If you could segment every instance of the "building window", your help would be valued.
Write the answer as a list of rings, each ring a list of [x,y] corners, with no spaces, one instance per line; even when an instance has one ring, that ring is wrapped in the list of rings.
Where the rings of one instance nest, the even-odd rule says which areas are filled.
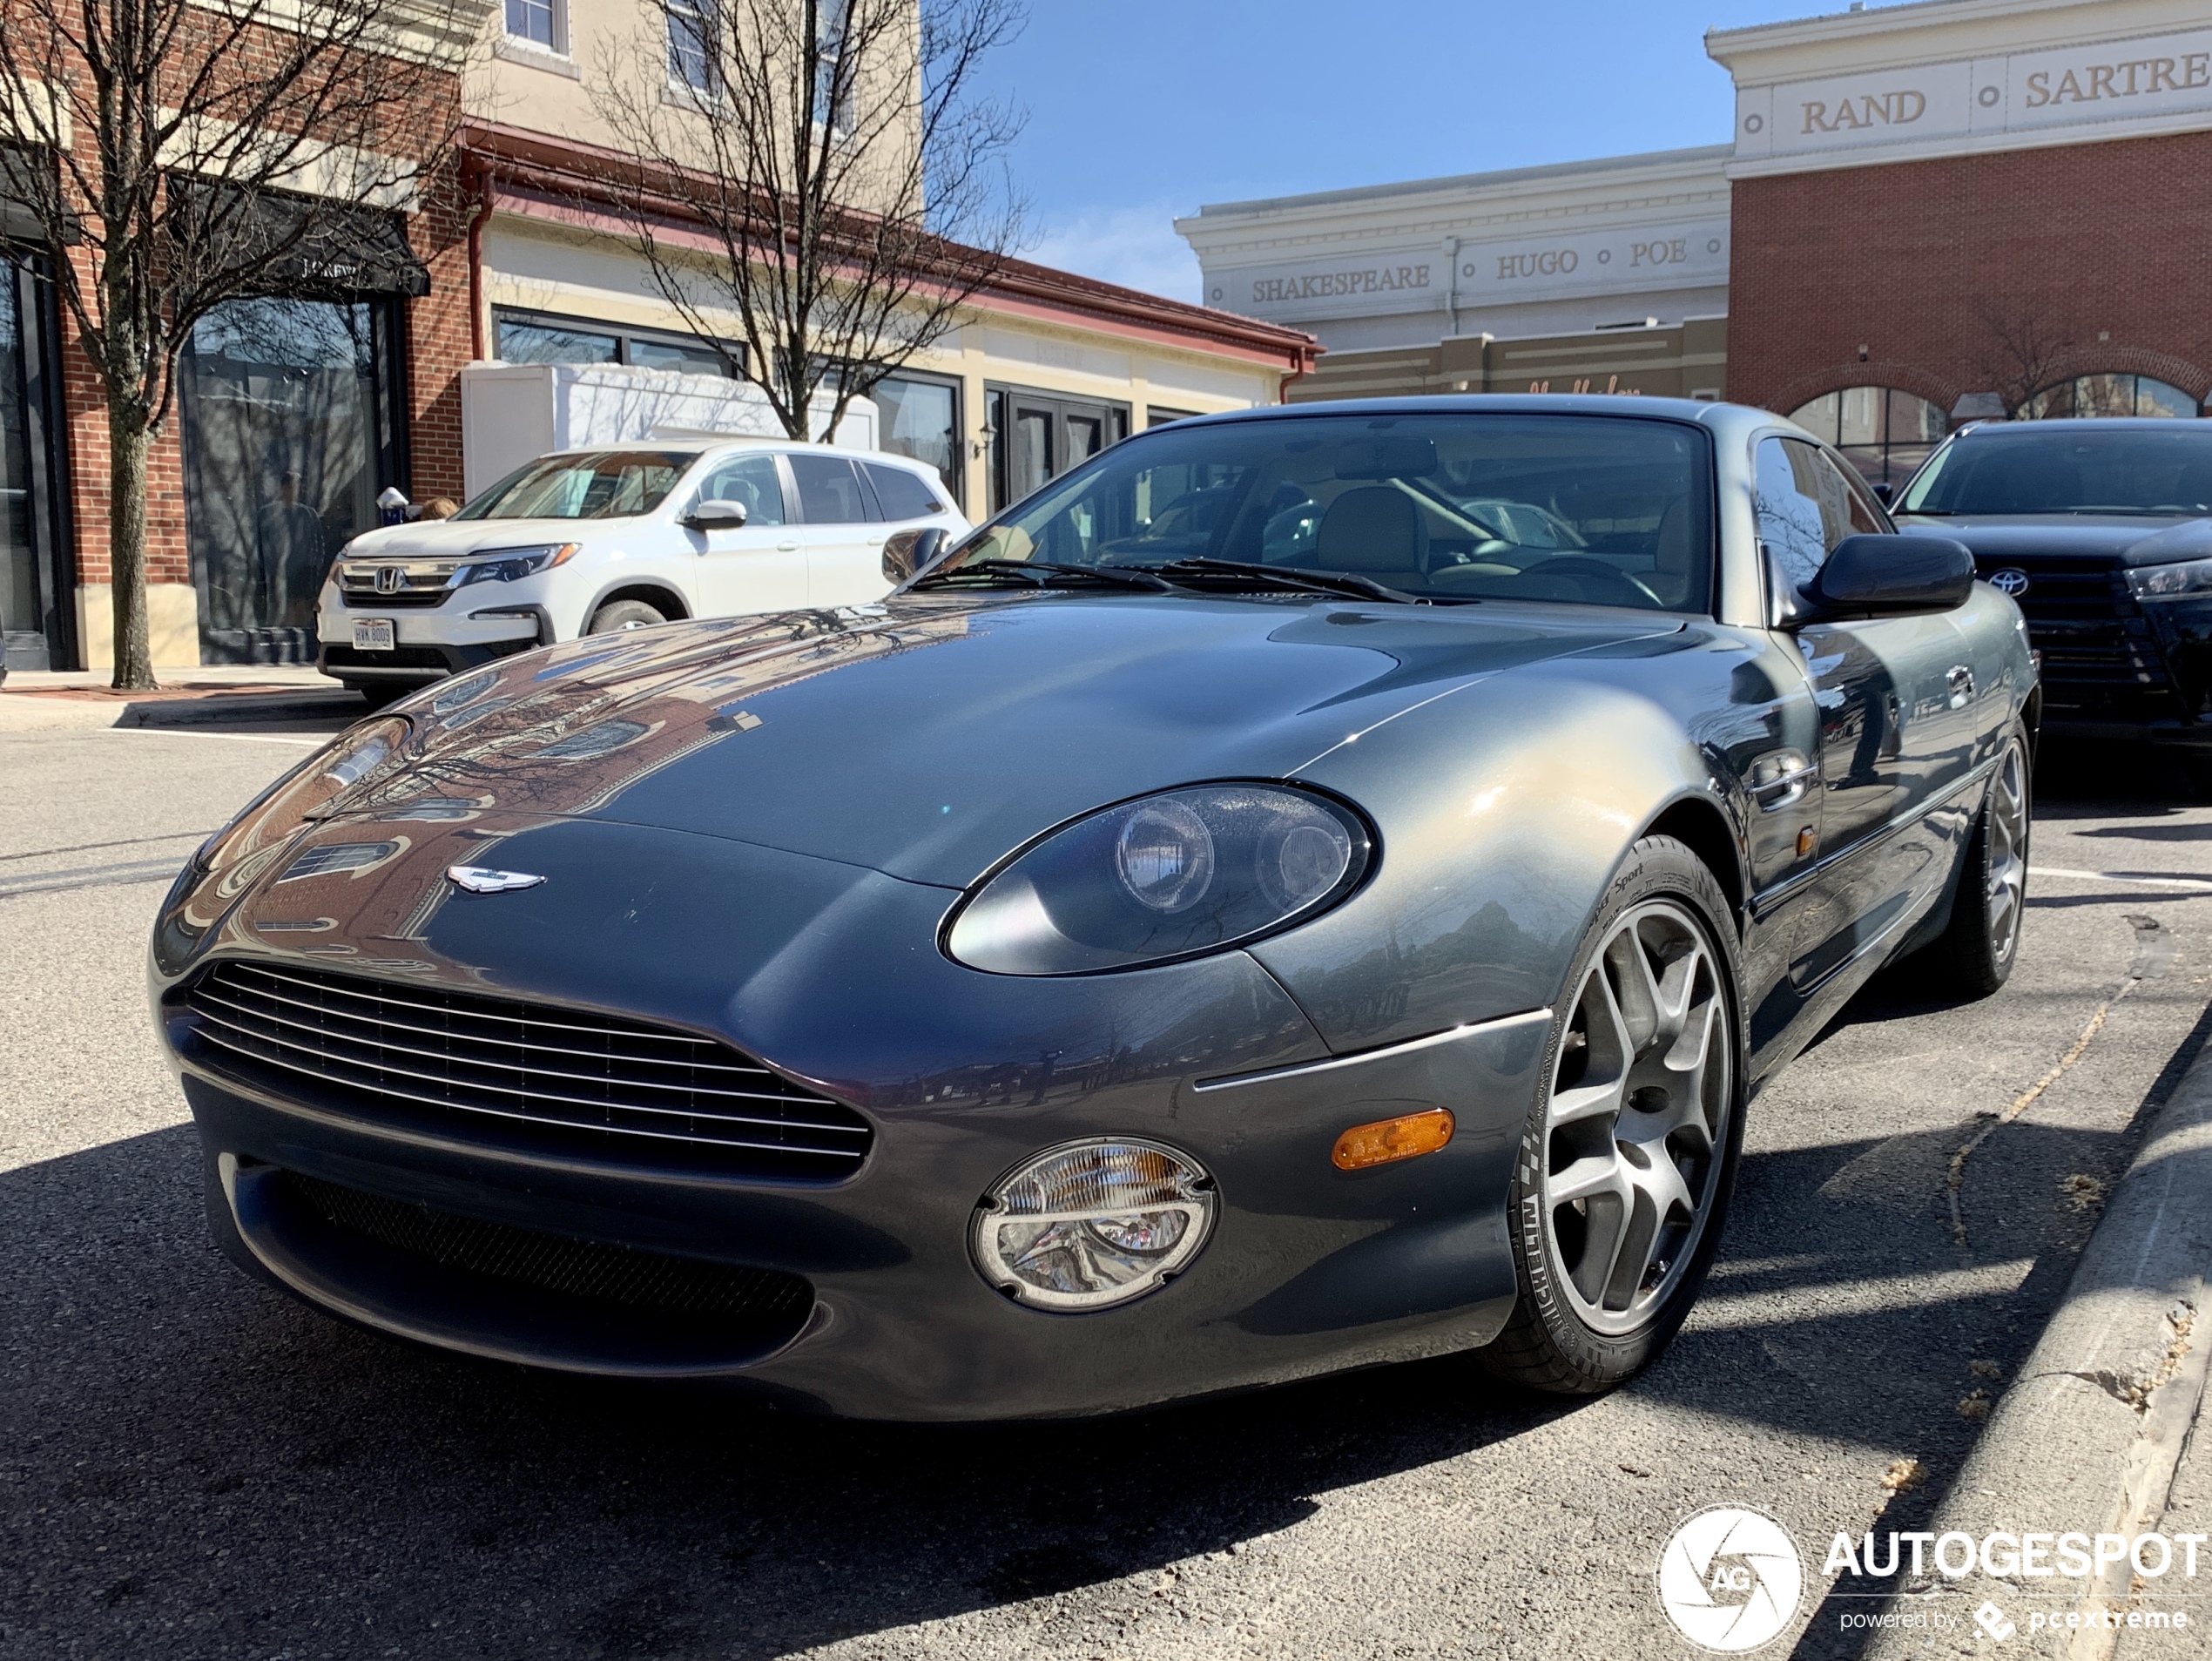
[[[2035,394],[2013,412],[2017,419],[2069,418],[2128,416],[2193,418],[2199,415],[2197,401],[2181,388],[2148,376],[2121,373],[2099,373],[2074,377]]]
[[[935,468],[954,502],[965,507],[965,470],[961,451],[959,382],[907,373],[884,377],[869,395],[879,408],[879,448],[889,452],[910,457]]]
[[[567,51],[565,0],[505,0],[505,31],[510,38],[537,45],[550,52],[564,55]]]
[[[618,364],[691,374],[737,378],[746,359],[743,344],[726,341],[718,344],[695,335],[629,327],[624,325],[501,309],[495,313],[497,357],[509,363]]]
[[[1017,387],[992,388],[986,390],[986,416],[990,513],[995,514],[1130,436],[1130,410],[1127,405],[1096,403]]]
[[[1170,408],[1157,406],[1150,406],[1147,410],[1146,425],[1148,430],[1181,421],[1193,418],[1198,412]]]
[[[851,0],[819,0],[816,29],[815,109],[819,117],[834,134],[848,134],[853,128],[854,85],[859,68],[846,64],[846,31]]]
[[[712,94],[716,90],[716,36],[710,9],[715,0],[669,0],[666,10],[668,37],[669,72],[672,81],[698,93]]]
[[[1947,419],[1939,406],[1899,388],[1858,386],[1824,395],[1791,412],[1791,419],[1839,449],[1868,483],[1900,484],[1911,476],[1947,432]]]

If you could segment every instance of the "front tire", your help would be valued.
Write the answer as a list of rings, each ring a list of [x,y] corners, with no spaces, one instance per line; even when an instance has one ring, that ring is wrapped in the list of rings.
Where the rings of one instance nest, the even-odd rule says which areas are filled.
[[[594,613],[585,631],[590,636],[660,625],[669,620],[661,611],[643,601],[632,599],[611,601],[602,606]]]
[[[1708,867],[1675,838],[1651,836],[1633,847],[1579,948],[1540,1075],[1544,1082],[1525,1131],[1508,1205],[1521,1296],[1502,1333],[1480,1355],[1492,1373],[1522,1385],[1561,1394],[1591,1395],[1617,1386],[1657,1357],[1689,1313],[1716,1249],[1741,1146],[1744,1074],[1735,946],[1727,901]]]
[[[1926,960],[1945,989],[1971,997],[1989,996],[2006,982],[2017,960],[2024,908],[2032,812],[2026,729],[2016,724],[1989,784],[1983,807],[1961,862],[1950,920],[1943,934],[1927,948]]]

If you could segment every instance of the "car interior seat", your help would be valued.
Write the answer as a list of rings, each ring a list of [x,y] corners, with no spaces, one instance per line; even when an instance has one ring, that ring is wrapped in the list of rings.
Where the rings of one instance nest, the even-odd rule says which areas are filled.
[[[1316,563],[1320,569],[1359,572],[1390,585],[1420,587],[1425,582],[1429,535],[1421,510],[1406,493],[1388,486],[1366,486],[1346,490],[1328,505],[1316,533]]]

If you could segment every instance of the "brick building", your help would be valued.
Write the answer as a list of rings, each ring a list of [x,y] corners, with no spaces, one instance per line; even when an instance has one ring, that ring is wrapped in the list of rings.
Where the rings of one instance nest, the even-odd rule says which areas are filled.
[[[1317,334],[1330,352],[1293,396],[1587,389],[1727,397],[1787,412],[1836,442],[1874,480],[1899,480],[1960,420],[2003,415],[2200,413],[2212,388],[2212,289],[2202,255],[2212,229],[2212,19],[2202,0],[1926,0],[1707,35],[1707,51],[1735,80],[1734,132],[1728,145],[1215,206],[1177,223],[1205,268],[1209,297]],[[1652,267],[1635,250],[1680,241],[1689,258]]]
[[[178,398],[152,457],[147,573],[154,664],[314,661],[313,592],[331,555],[377,520],[377,496],[395,486],[416,500],[466,495],[462,371],[472,361],[597,363],[643,373],[724,373],[721,361],[658,294],[644,261],[618,246],[619,222],[590,206],[614,155],[590,94],[610,64],[669,79],[671,97],[685,98],[683,44],[651,0],[457,0],[457,18],[482,49],[452,85],[462,138],[448,168],[397,199],[360,206],[361,255],[307,294],[233,302],[195,328],[179,368]],[[1302,332],[1016,261],[964,311],[960,325],[878,394],[882,443],[938,465],[955,498],[977,517],[1130,432],[1183,415],[1271,402],[1314,362],[1313,341]],[[106,421],[87,364],[51,288],[51,261],[85,254],[24,243],[22,213],[0,201],[13,258],[0,258],[0,648],[10,668],[105,667],[111,662]]]

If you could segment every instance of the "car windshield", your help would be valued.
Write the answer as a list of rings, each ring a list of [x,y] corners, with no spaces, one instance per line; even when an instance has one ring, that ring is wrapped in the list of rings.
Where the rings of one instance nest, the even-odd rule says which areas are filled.
[[[2074,426],[2039,431],[2026,426],[1963,433],[1933,456],[1905,491],[1899,511],[1934,515],[2100,513],[2172,516],[2212,515],[2212,422],[2182,428],[2114,420],[2091,430]]]
[[[549,519],[599,519],[641,515],[655,510],[697,456],[692,452],[656,450],[620,450],[550,456],[529,464],[493,485],[452,517],[464,520]]]
[[[1285,586],[1359,584],[1433,601],[1518,599],[1697,611],[1708,609],[1712,572],[1710,464],[1703,430],[1677,421],[1562,414],[1331,414],[1172,427],[1125,443],[1001,515],[925,580],[989,579],[991,561],[1064,567],[1161,569],[1173,584],[1224,581],[1228,573],[1173,569],[1197,558],[1279,569]]]

